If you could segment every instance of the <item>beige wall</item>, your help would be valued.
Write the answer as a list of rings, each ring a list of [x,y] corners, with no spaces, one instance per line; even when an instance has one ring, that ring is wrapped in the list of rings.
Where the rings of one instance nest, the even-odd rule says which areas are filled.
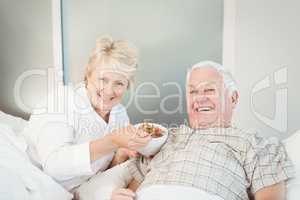
[[[44,70],[48,67],[52,65],[52,32],[51,28],[52,24],[51,19],[51,0],[28,0],[24,1],[10,0],[0,0],[0,7],[0,60],[0,109],[8,113],[21,116],[27,118],[29,114],[22,110],[16,105],[14,95],[14,88],[15,82],[22,73],[28,70],[36,69],[40,69]],[[47,85],[46,77],[37,75],[26,78],[20,86],[21,91],[20,96],[22,98],[22,102],[30,108],[40,101],[43,95],[45,94]]]
[[[145,98],[140,98],[136,101],[131,102],[128,107],[129,115],[133,123],[146,119],[151,119],[156,122],[165,123],[181,123],[186,116],[185,105],[185,75],[189,66],[203,60],[210,59],[221,63],[222,57],[222,44],[223,0],[191,0],[187,1],[177,0],[160,0],[148,1],[132,0],[128,1],[112,0],[108,1],[104,0],[90,0],[88,5],[84,0],[73,1],[66,0],[64,10],[66,41],[67,62],[70,68],[70,77],[73,82],[77,82],[83,79],[84,68],[91,50],[94,46],[96,38],[100,35],[109,34],[116,38],[128,39],[137,45],[141,53],[140,57],[139,70],[137,74],[136,88],[145,82],[153,83],[157,88],[152,85],[143,86],[138,94],[157,95]],[[178,106],[181,110],[170,114],[163,111],[160,105],[164,98],[174,94],[180,93],[182,102],[177,97],[167,99],[163,107],[170,111],[175,111]],[[129,93],[124,103],[127,104],[129,97],[136,93]],[[153,111],[150,115],[142,111]],[[169,82],[172,85],[163,85]],[[178,84],[180,92],[178,88],[174,83]]]
[[[148,1],[130,0],[132,1],[104,0],[91,0],[88,5],[85,1],[76,1],[64,0],[64,6],[65,56],[65,62],[70,69],[67,75],[75,83],[82,79],[84,66],[87,61],[90,51],[94,46],[95,39],[101,34],[110,34],[114,37],[128,39],[137,45],[141,52],[141,56],[135,89],[145,82],[151,82],[139,90],[139,94],[157,95],[155,97],[135,99],[136,90],[127,94],[124,103],[129,103],[128,111],[133,123],[145,119],[153,119],[158,122],[165,123],[181,123],[186,116],[184,87],[187,68],[198,61],[209,59],[221,62],[222,50],[223,0],[193,0],[184,2],[180,0]],[[1,49],[0,109],[11,114],[27,117],[29,114],[16,105],[13,91],[16,81],[24,71],[39,69],[44,70],[53,64],[52,57],[52,40],[51,1],[25,1],[5,0],[0,2],[1,16],[1,27],[0,31]],[[47,80],[45,76],[34,75],[23,81],[20,88],[21,101],[30,108],[41,101],[47,90]],[[167,97],[171,97],[165,101],[163,106],[168,110],[175,110],[178,106],[181,110],[171,114],[163,112],[159,104]],[[138,107],[148,111],[155,111],[151,114],[145,114]],[[169,96],[174,94],[181,95],[180,99]],[[153,89],[152,84],[158,87]],[[133,102],[129,102],[132,97]]]

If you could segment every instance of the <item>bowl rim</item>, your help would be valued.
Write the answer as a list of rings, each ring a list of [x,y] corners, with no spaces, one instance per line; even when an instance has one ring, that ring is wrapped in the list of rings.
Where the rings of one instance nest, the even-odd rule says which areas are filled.
[[[163,130],[163,134],[161,137],[153,138],[153,137],[150,139],[154,140],[158,140],[162,138],[163,138],[168,135],[168,129],[165,127],[157,123],[147,122],[140,122],[142,123],[138,123],[133,126],[136,128],[137,128],[143,124],[146,123],[156,126],[161,129]]]

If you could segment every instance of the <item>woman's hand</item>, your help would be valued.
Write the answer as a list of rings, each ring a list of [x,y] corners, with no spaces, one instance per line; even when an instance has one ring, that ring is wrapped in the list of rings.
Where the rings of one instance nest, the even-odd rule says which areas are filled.
[[[120,160],[124,160],[122,161],[129,159],[127,158],[138,157],[139,155],[139,153],[137,151],[128,149],[126,148],[119,148],[116,153],[115,156],[119,158]]]
[[[151,138],[152,137],[143,131],[137,129],[131,125],[128,126],[117,130],[116,130],[102,138],[97,139],[90,142],[90,158],[91,162],[96,160],[107,154],[112,152],[120,148],[126,148],[132,151],[136,151],[141,148],[147,145]]]
[[[116,189],[118,190],[114,190],[112,194],[111,200],[134,200],[135,196],[135,193],[128,189]]]
[[[111,135],[112,139],[112,142],[119,148],[126,148],[130,150],[134,150],[135,151],[147,145],[151,138],[151,136],[147,133],[143,131],[138,129],[131,125],[127,125],[129,126],[119,129],[115,130]]]

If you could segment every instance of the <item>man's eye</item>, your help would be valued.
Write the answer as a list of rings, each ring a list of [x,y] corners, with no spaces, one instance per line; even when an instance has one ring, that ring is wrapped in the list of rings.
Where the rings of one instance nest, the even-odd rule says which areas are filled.
[[[208,94],[213,94],[215,91],[215,89],[205,89],[204,92]]]
[[[198,92],[195,90],[190,90],[190,94],[196,94]]]
[[[124,86],[124,83],[120,82],[118,82],[117,85],[120,86]]]

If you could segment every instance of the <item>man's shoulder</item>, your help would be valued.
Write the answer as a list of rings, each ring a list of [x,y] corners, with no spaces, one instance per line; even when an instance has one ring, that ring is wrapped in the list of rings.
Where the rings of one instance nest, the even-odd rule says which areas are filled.
[[[231,134],[230,135],[238,137],[242,139],[251,141],[258,133],[258,132],[253,129],[248,129],[248,130],[238,127],[233,127],[228,130],[227,134]]]
[[[280,141],[277,137],[267,137],[263,136],[259,130],[255,129],[243,129],[235,127],[235,134],[238,136],[247,144],[248,148],[257,149],[262,149],[269,145],[280,145],[281,142]]]

